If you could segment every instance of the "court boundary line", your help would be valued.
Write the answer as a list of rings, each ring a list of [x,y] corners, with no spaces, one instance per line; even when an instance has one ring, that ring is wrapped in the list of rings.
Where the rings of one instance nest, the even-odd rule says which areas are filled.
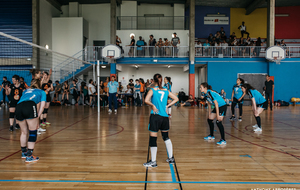
[[[174,181],[176,182],[172,181],[94,181],[86,180],[88,181],[76,180],[10,180],[0,179],[0,182],[32,182],[51,183],[124,183],[126,184],[131,183],[136,184],[151,183],[155,183],[159,184],[163,183],[170,184],[177,184],[181,183],[186,184],[250,184],[250,185],[254,184],[273,185],[300,185],[300,182],[236,182],[216,181]]]

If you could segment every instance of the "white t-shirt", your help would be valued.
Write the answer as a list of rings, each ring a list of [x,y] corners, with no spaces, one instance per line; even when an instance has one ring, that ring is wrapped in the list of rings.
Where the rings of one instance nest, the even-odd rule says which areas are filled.
[[[246,26],[244,25],[245,26],[241,25],[240,28],[241,31],[246,31]]]
[[[195,44],[195,47],[202,47],[202,46],[201,42],[200,44]]]
[[[88,85],[88,94],[91,95],[96,92],[95,86],[91,84]],[[90,91],[90,89],[92,90]],[[92,92],[91,92],[92,91]]]

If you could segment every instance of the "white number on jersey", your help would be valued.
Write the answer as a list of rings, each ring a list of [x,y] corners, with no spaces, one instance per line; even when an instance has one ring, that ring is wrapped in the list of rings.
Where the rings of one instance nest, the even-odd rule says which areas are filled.
[[[161,91],[159,91],[157,92],[161,94],[161,99],[160,97],[162,103],[165,92]]]

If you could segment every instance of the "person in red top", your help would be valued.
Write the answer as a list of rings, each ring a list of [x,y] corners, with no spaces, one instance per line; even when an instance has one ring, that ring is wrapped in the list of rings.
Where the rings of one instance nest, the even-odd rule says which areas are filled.
[[[144,98],[145,90],[145,83],[143,79],[141,78],[140,77],[139,82],[141,86],[140,90],[141,96],[142,97],[141,100],[141,102],[142,100],[141,105],[143,105],[144,101],[145,96]]]

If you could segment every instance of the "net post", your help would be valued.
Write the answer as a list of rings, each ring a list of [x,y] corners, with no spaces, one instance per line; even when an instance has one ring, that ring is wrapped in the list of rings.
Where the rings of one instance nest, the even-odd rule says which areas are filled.
[[[100,82],[100,62],[101,61],[97,60],[97,93],[98,91],[97,96],[98,111],[99,114],[100,112],[100,86],[99,88]],[[100,121],[100,116],[99,118],[99,123]]]

